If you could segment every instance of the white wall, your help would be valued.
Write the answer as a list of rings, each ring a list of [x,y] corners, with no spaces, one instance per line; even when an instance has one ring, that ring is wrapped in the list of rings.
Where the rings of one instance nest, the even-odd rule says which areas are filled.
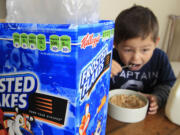
[[[5,0],[0,0],[0,19],[4,19],[5,17],[6,11],[5,13],[6,9],[5,4]]]
[[[162,48],[164,37],[165,39],[165,35],[168,23],[168,15],[172,14],[179,15],[180,15],[180,0],[100,0],[100,18],[103,19],[108,19],[115,20],[116,16],[123,10],[130,7],[134,4],[145,6],[151,9],[157,17],[158,21],[159,21],[160,29],[159,35],[161,40],[158,46],[158,47]]]

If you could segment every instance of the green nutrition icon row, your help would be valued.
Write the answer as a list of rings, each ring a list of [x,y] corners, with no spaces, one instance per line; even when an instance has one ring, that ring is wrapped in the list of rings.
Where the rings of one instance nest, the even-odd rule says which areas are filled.
[[[46,40],[46,36],[44,34],[40,34],[36,35],[31,33],[31,34],[22,33],[22,34],[17,33],[13,33],[13,43],[14,47],[18,48],[21,47],[25,49],[30,49],[34,50],[37,49],[41,51],[45,51],[47,48]],[[71,37],[67,36],[68,35],[59,36],[55,35],[51,35],[49,39],[50,49],[51,51],[56,52],[62,51],[63,52],[67,52],[65,53],[71,52]]]
[[[105,40],[109,39],[109,38],[113,37],[114,33],[114,29],[111,29],[103,31],[102,39]]]

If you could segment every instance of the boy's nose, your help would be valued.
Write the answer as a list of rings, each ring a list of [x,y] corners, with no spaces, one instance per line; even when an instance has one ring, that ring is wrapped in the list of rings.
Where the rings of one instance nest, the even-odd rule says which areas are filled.
[[[132,56],[133,61],[135,61],[139,60],[139,59],[141,55],[139,52],[134,52],[133,58]]]

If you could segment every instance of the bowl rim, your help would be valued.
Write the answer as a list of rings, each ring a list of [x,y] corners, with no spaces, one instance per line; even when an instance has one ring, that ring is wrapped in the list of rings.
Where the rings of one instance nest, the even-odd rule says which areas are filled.
[[[149,102],[148,98],[143,95],[139,92],[133,90],[127,89],[114,89],[110,91],[109,92],[108,102],[111,106],[115,107],[130,111],[131,110],[137,110],[146,108],[149,104]],[[132,94],[137,96],[141,98],[142,100],[146,102],[146,103],[143,107],[135,108],[128,108],[119,106],[110,102],[110,98],[113,96],[119,94],[117,95],[126,94],[129,93],[128,95],[132,95]],[[112,95],[110,94],[113,93]]]

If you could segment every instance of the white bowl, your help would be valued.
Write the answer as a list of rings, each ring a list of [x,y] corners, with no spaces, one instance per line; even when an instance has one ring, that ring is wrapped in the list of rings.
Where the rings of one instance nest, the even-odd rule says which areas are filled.
[[[137,108],[133,109],[121,107],[110,102],[110,99],[108,102],[108,112],[109,116],[119,121],[129,123],[133,123],[138,122],[144,120],[144,119],[146,116],[148,108],[149,102],[149,100],[144,96],[137,92],[132,90],[122,89],[114,89],[116,90],[111,90],[109,93],[109,100],[112,96],[117,95],[123,94],[130,95],[135,95],[139,97],[141,99],[146,102],[145,106],[141,107],[142,108]]]

